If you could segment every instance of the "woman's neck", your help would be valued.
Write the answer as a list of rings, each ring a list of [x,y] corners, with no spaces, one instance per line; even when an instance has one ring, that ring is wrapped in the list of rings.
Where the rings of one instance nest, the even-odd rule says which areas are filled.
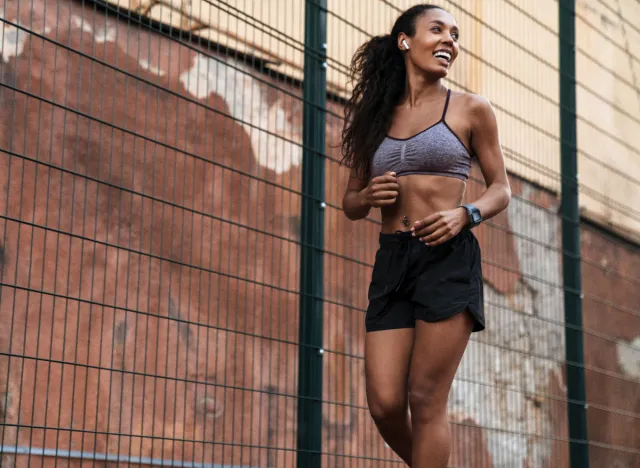
[[[444,87],[441,82],[441,78],[436,78],[435,80],[423,73],[407,73],[404,96],[401,101],[401,105],[408,107],[416,107],[422,103],[432,101],[437,97],[439,98],[444,89]]]

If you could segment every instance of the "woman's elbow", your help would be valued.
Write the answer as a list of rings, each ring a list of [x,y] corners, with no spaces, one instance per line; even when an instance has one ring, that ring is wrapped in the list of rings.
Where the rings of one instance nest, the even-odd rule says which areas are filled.
[[[503,194],[503,201],[504,205],[503,209],[506,209],[510,203],[512,197],[512,193],[510,185],[508,181],[508,180],[504,183]]]
[[[345,215],[348,219],[352,221],[356,221],[362,219],[366,217],[366,212],[364,215],[358,210],[343,203],[343,211]]]
[[[368,214],[371,208],[365,204],[360,196],[360,193],[356,191],[347,191],[342,200],[342,208],[345,215],[349,220],[354,221],[365,218]]]

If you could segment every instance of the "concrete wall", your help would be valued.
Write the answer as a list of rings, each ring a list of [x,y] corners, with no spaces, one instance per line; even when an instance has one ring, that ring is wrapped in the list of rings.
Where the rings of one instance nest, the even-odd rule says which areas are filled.
[[[162,37],[78,3],[34,0],[30,10],[8,0],[1,17],[49,39],[45,40],[5,24],[0,65],[0,222],[3,284],[0,295],[0,385],[4,444],[217,463],[227,466],[295,466],[298,314],[298,247],[302,104],[299,89],[258,73],[236,60]],[[476,232],[483,250],[488,330],[474,337],[453,386],[449,408],[455,440],[453,467],[567,467],[563,316],[558,200],[553,193],[513,174],[514,199],[508,210]],[[327,466],[390,466],[391,451],[380,442],[367,414],[363,382],[363,311],[378,227],[374,220],[350,223],[338,209],[348,174],[337,163],[341,108],[331,103],[327,131],[326,221],[324,449]],[[637,449],[639,391],[638,248],[586,225],[583,231],[586,342],[590,433],[594,467],[633,467],[640,462],[633,452],[602,448],[610,445]],[[27,458],[5,455],[4,462],[29,467]],[[482,185],[473,181],[468,188],[470,199],[481,193]],[[100,64],[63,47],[97,58]]]

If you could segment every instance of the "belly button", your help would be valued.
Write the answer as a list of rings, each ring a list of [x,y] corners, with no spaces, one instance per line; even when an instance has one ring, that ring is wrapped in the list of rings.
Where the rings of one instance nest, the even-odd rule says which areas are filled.
[[[408,220],[407,216],[404,216],[402,221],[404,226],[407,227],[409,226],[409,218]]]

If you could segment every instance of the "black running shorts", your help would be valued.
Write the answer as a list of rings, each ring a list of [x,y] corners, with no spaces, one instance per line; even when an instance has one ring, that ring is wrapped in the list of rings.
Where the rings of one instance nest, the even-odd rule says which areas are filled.
[[[380,233],[379,248],[376,255],[368,293],[369,304],[366,314],[366,331],[374,331],[415,327],[415,319],[432,322],[449,318],[468,309],[475,320],[473,332],[483,331],[485,327],[483,308],[483,288],[480,245],[470,229],[463,229],[460,233],[442,244],[432,247],[426,245],[408,231],[391,234]]]

